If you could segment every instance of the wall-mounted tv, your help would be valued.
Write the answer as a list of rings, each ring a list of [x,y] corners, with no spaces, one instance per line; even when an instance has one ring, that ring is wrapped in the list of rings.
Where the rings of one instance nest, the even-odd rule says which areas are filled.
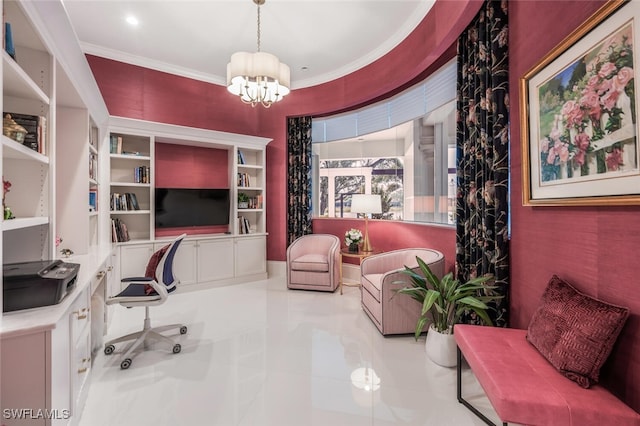
[[[229,189],[205,189],[183,188],[155,188],[155,229],[182,227],[229,225],[230,200]]]

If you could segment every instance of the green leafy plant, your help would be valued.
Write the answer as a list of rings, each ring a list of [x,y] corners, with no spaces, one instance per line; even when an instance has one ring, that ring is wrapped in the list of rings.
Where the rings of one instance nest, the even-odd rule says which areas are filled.
[[[463,312],[471,310],[488,325],[493,325],[487,313],[489,307],[486,303],[503,298],[492,291],[498,287],[484,284],[493,279],[493,276],[486,276],[475,278],[463,283],[453,278],[453,274],[449,273],[440,279],[434,274],[429,267],[420,257],[416,257],[422,276],[405,265],[404,273],[410,277],[412,286],[399,289],[395,293],[408,295],[422,305],[421,314],[416,324],[415,335],[417,341],[426,323],[431,320],[436,330],[441,333],[452,333],[454,324],[458,322]]]
[[[241,192],[239,193],[238,194],[238,202],[248,202],[249,200],[249,196],[245,193]]]

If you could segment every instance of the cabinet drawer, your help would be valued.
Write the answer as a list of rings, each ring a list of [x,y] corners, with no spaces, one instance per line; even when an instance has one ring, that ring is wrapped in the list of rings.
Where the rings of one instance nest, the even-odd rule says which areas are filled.
[[[91,369],[91,335],[88,327],[79,337],[77,342],[73,349],[71,371],[72,391],[73,405],[72,416],[80,415],[81,411],[81,402],[84,398],[85,388]]]
[[[90,318],[90,301],[86,289],[74,302],[71,307],[69,313],[71,343],[74,344],[78,342],[78,338],[87,330],[89,330]]]

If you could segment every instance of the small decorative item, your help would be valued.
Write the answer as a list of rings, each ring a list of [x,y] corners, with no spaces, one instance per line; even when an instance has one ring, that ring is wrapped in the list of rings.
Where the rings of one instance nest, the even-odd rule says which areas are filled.
[[[27,130],[13,120],[10,114],[6,114],[3,119],[3,134],[13,140],[17,142],[22,144],[27,134]]]
[[[238,208],[241,209],[247,209],[249,206],[249,199],[248,195],[242,192],[241,192],[239,193],[238,194]]]
[[[12,185],[10,181],[4,179],[4,176],[3,179],[3,196],[2,200],[3,208],[3,214],[4,220],[8,220],[14,218],[13,214],[9,206],[6,205],[6,194],[9,192]]]
[[[60,250],[60,251],[63,257],[67,258],[74,254],[74,252],[70,249],[64,248]]]
[[[63,242],[63,240],[60,236],[56,236],[55,244],[56,248]]]
[[[345,233],[345,243],[347,246],[349,251],[354,253],[358,252],[358,247],[361,242],[363,237],[361,231],[357,229],[353,228]]]
[[[5,50],[13,60],[16,60],[16,56],[12,33],[11,25],[9,22],[5,22]]]

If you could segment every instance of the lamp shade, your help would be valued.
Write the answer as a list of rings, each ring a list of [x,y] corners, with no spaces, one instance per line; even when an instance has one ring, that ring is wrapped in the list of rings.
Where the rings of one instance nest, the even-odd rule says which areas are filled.
[[[372,213],[377,214],[382,213],[381,198],[380,194],[352,194],[351,208],[351,212],[356,213]]]

